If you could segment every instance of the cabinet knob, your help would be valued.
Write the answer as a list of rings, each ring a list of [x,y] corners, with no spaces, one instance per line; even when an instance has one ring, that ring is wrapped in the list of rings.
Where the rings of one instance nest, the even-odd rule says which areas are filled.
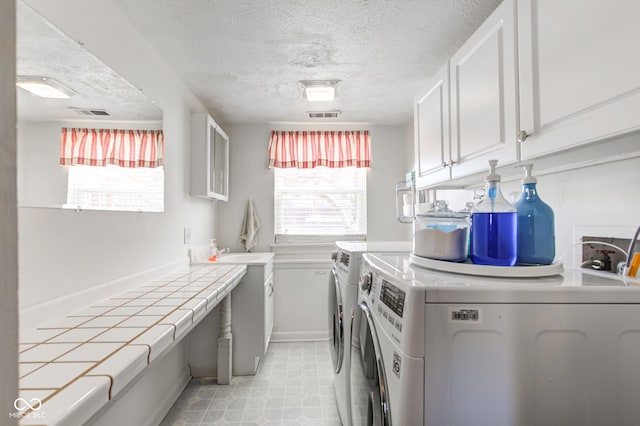
[[[529,136],[529,135],[525,130],[521,130],[521,131],[517,133],[517,141],[520,143],[524,143]]]
[[[448,166],[451,167],[456,164],[456,161],[451,160],[450,162],[449,160]]]

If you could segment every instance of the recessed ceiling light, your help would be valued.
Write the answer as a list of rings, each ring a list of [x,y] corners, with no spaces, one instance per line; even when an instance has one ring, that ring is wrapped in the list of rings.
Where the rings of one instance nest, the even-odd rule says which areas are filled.
[[[337,87],[340,82],[339,80],[319,81],[321,80],[304,80],[299,82],[303,88],[303,97],[310,102],[324,102],[333,101],[337,95]]]
[[[48,77],[34,76],[18,76],[16,79],[16,85],[21,88],[26,90],[42,98],[67,99],[76,94],[77,93],[56,80]]]

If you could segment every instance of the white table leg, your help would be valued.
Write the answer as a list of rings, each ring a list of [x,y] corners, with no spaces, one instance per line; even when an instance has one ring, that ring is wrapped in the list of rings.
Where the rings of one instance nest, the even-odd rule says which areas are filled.
[[[218,384],[229,384],[232,376],[232,344],[231,321],[231,293],[229,293],[222,301],[220,305],[220,320],[218,344]]]

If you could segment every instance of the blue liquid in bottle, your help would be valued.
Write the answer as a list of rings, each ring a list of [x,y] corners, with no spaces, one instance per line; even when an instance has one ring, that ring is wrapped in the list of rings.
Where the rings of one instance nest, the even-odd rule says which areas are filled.
[[[477,212],[472,214],[471,243],[471,259],[474,264],[502,266],[515,266],[517,258],[517,212]]]
[[[547,265],[553,262],[555,255],[554,214],[550,206],[543,202],[537,194],[535,179],[530,176],[531,165],[527,165],[529,182],[524,183],[521,197],[516,205],[518,217],[518,255],[517,264],[522,265]]]

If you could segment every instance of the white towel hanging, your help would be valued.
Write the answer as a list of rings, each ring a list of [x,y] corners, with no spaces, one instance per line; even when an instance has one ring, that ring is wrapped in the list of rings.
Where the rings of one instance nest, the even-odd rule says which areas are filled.
[[[248,203],[246,209],[245,214],[241,228],[240,239],[246,251],[250,251],[258,244],[258,238],[257,234],[260,227],[260,222],[253,204],[252,197],[249,197]]]

